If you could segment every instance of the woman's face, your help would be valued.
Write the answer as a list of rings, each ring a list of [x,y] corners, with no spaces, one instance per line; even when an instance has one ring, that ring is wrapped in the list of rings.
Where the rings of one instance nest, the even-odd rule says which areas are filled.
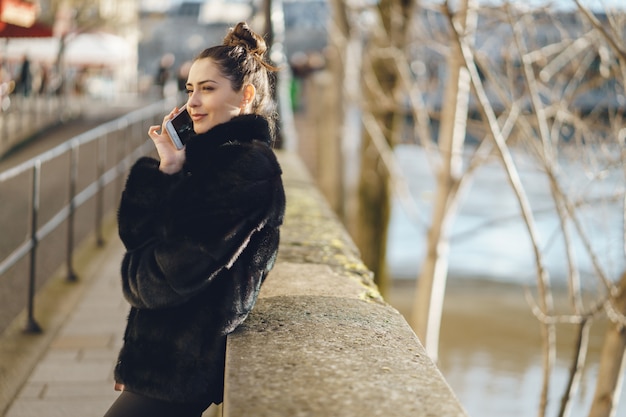
[[[190,69],[186,86],[188,93],[187,109],[193,121],[194,131],[198,134],[204,133],[216,125],[226,122],[242,112],[243,92],[233,91],[230,80],[222,76],[217,66],[211,58],[202,58],[194,62]]]

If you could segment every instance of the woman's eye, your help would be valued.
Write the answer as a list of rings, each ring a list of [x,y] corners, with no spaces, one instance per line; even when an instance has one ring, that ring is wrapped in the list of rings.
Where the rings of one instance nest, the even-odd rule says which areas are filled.
[[[211,91],[215,90],[215,88],[211,86],[207,86],[202,88],[204,92],[205,91]]]
[[[193,90],[187,89],[185,91],[187,95],[191,95],[193,92]]]

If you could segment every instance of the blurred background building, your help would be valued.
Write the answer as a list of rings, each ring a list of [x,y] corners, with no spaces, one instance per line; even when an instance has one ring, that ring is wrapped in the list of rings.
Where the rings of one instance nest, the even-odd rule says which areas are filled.
[[[135,91],[137,76],[137,46],[139,41],[138,10],[136,2],[132,0],[44,0],[32,2],[21,0],[0,0],[0,10],[17,8],[29,11],[30,20],[17,23],[23,29],[18,33],[0,32],[0,53],[7,71],[15,76],[21,69],[25,60],[29,62],[32,79],[32,92],[44,94],[75,93],[106,97]]]
[[[179,75],[184,76],[189,61],[206,46],[220,42],[228,27],[241,20],[246,20],[257,30],[262,30],[263,24],[257,12],[264,6],[262,0],[143,0],[139,2],[132,0],[0,0],[1,22],[8,28],[0,28],[0,52],[7,74],[17,81],[25,57],[29,62],[33,85],[32,90],[47,93],[87,94],[92,97],[110,99],[148,91],[159,94],[175,92]],[[326,26],[329,10],[327,2],[319,0],[287,0],[284,5],[287,30],[293,29],[286,38],[287,49],[291,54],[301,51],[321,51],[326,45]]]

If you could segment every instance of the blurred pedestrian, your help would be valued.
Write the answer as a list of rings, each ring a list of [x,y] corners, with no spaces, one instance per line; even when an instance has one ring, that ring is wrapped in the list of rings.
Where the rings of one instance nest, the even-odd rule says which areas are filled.
[[[171,68],[174,63],[175,59],[174,54],[168,53],[162,56],[159,62],[159,66],[157,72],[155,76],[155,84],[158,86],[159,90],[160,97],[165,97],[166,93],[165,92],[166,86],[171,76],[170,72]]]
[[[188,94],[186,108],[192,119],[194,133],[180,150],[174,147],[165,125],[178,112],[177,107],[165,117],[161,126],[151,126],[148,131],[160,158],[140,158],[130,170],[118,211],[119,234],[127,250],[122,261],[122,279],[124,295],[131,305],[124,341],[115,370],[116,389],[123,391],[104,417],[199,417],[210,404],[222,402],[226,336],[245,320],[255,303],[260,286],[273,266],[278,251],[279,228],[283,221],[285,200],[280,167],[272,149],[275,108],[268,73],[277,70],[265,61],[266,43],[244,23],[239,23],[225,36],[223,44],[206,49],[193,61],[186,83]]]
[[[191,61],[185,61],[179,68],[177,75],[177,87],[179,92],[185,92],[187,88],[186,84],[188,76],[192,63]]]
[[[17,79],[16,86],[16,92],[21,94],[26,97],[30,95],[32,87],[32,79],[31,66],[30,59],[24,54]]]
[[[83,96],[87,92],[88,70],[85,66],[77,69],[74,75],[73,81],[74,93],[77,96]]]
[[[42,95],[46,95],[48,92],[49,83],[50,79],[50,69],[48,64],[43,63],[39,66],[39,70],[37,76],[37,94]]]

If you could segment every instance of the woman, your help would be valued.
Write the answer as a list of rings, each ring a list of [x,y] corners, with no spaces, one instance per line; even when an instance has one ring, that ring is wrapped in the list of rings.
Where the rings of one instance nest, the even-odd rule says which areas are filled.
[[[122,263],[123,294],[131,305],[124,341],[115,370],[116,389],[123,391],[105,417],[134,416],[199,416],[210,404],[222,402],[225,344],[226,336],[242,323],[254,305],[261,284],[272,267],[276,258],[285,205],[280,167],[271,148],[273,106],[268,72],[277,70],[264,61],[265,42],[244,23],[240,23],[224,38],[224,44],[204,50],[192,64],[187,81],[188,99],[186,106],[193,121],[195,133],[181,150],[176,150],[163,127],[178,109],[166,116],[162,126],[150,126],[149,131],[160,159],[142,158],[131,169],[119,208],[119,234],[127,250]]]

